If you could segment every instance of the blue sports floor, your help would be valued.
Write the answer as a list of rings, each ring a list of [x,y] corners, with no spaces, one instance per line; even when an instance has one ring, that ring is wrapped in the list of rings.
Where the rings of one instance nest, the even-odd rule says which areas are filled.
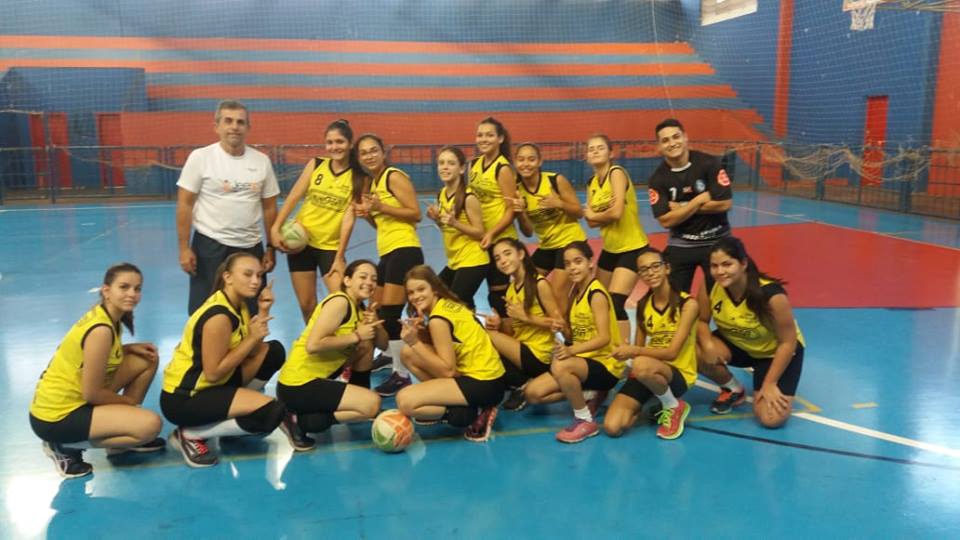
[[[960,224],[752,192],[736,192],[731,219],[761,268],[784,276],[808,347],[795,415],[782,430],[764,431],[747,413],[715,418],[707,410],[714,393],[707,387],[696,387],[686,396],[693,406],[685,434],[675,442],[658,440],[651,425],[639,426],[619,440],[600,436],[570,447],[553,441],[554,432],[570,421],[566,404],[499,414],[494,438],[486,444],[471,444],[445,426],[418,428],[421,440],[399,456],[380,453],[369,443],[369,425],[335,426],[314,452],[295,455],[279,431],[266,439],[224,443],[222,464],[207,470],[188,469],[177,451],[108,460],[101,449],[85,454],[96,470],[90,478],[61,482],[28,425],[27,410],[35,383],[65,331],[96,299],[95,291],[108,264],[126,259],[145,271],[144,296],[136,314],[136,340],[157,342],[166,364],[186,321],[187,280],[177,263],[173,204],[163,203],[0,208],[0,426],[4,435],[0,441],[0,538],[165,538],[192,535],[216,538],[663,538],[667,537],[864,538],[957,538],[960,522]],[[273,336],[290,345],[303,327],[282,260],[276,274]],[[420,230],[429,262],[439,267],[443,261],[438,230],[425,224]],[[372,233],[363,224],[353,237],[349,258],[374,256]],[[662,231],[644,207],[642,221],[649,232]],[[145,405],[158,411],[159,377]]]

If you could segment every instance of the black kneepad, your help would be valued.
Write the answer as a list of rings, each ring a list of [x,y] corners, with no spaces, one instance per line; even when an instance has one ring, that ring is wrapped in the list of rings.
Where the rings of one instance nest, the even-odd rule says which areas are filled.
[[[628,296],[626,295],[615,293],[610,294],[612,300],[614,312],[615,312],[616,320],[621,321],[629,319],[625,306]]]
[[[278,340],[272,340],[267,342],[268,350],[262,364],[255,377],[260,380],[267,381],[280,369],[285,361],[286,354],[284,346]]]
[[[465,406],[449,406],[444,416],[448,424],[455,427],[462,427],[464,428],[470,426],[478,416],[478,412],[475,407]]]
[[[378,316],[384,321],[383,326],[390,340],[400,339],[401,325],[400,320],[403,314],[403,305],[389,305],[381,307],[378,311]]]
[[[276,401],[271,401],[248,415],[236,418],[237,423],[243,430],[253,434],[269,434],[277,428],[283,419],[286,411],[284,406],[280,403]]]

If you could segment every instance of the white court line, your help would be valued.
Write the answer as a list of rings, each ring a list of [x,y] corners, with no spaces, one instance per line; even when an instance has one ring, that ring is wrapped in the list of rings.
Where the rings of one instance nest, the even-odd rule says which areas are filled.
[[[960,450],[895,435],[836,420],[808,412],[795,412],[792,416],[838,429],[881,440],[928,451],[950,457],[960,458]],[[719,386],[698,379],[695,384],[703,388],[719,392]],[[747,401],[753,402],[752,396],[748,396]]]
[[[801,217],[795,217],[799,215],[788,215],[777,212],[764,210],[742,206],[734,205],[734,208],[740,209],[757,213],[795,220],[799,222],[813,223],[853,231],[874,234],[899,240],[923,245],[943,248],[960,252],[960,248],[943,244],[896,236],[893,235],[903,233],[889,233],[872,230],[863,229],[847,226]],[[921,219],[933,219],[935,218],[924,217]]]
[[[116,208],[126,209],[131,208],[162,208],[175,206],[175,202],[155,204],[132,204],[103,202],[104,204],[96,206],[70,207],[72,206],[41,208],[13,208],[0,210],[0,213],[6,212],[11,213],[46,212],[58,212],[88,210],[100,210]]]
[[[956,458],[960,458],[960,450],[938,445],[915,440],[870,429],[805,412],[799,412],[792,415],[806,420],[869,437],[924,450]]]

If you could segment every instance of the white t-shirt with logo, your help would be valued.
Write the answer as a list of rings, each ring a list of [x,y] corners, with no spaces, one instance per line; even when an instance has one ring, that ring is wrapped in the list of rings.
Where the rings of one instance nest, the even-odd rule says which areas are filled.
[[[280,190],[272,165],[267,155],[248,146],[242,156],[231,156],[218,143],[191,151],[176,185],[198,195],[193,210],[193,225],[195,230],[227,246],[247,248],[261,242],[263,235],[263,221],[262,199],[278,196]]]

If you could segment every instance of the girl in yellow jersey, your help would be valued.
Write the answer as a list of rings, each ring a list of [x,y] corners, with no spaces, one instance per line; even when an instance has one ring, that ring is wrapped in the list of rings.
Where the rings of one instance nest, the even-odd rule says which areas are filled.
[[[365,421],[374,417],[380,409],[380,397],[369,389],[374,344],[386,348],[386,335],[373,310],[365,307],[363,302],[370,300],[376,290],[377,270],[373,263],[367,260],[357,260],[346,267],[340,292],[331,293],[319,304],[299,338],[294,342],[289,356],[280,372],[277,388],[278,397],[289,411],[281,427],[296,451],[312,450],[316,441],[305,434],[325,431],[333,424]],[[338,375],[347,367],[353,368],[349,384],[337,380]]]
[[[612,402],[604,418],[604,430],[609,436],[618,437],[635,423],[643,405],[655,396],[661,405],[661,410],[657,414],[658,425],[657,436],[666,439],[677,439],[683,432],[684,422],[690,411],[690,406],[680,398],[695,382],[697,370],[696,351],[696,324],[699,314],[697,301],[684,292],[673,289],[670,282],[670,265],[665,262],[660,251],[652,248],[638,256],[638,274],[650,290],[637,305],[637,327],[634,345],[622,345],[614,349],[613,355],[622,360],[633,358],[630,377]]]
[[[271,229],[271,244],[287,253],[292,285],[305,322],[309,319],[317,303],[316,274],[318,267],[328,292],[339,290],[345,264],[345,254],[355,220],[352,204],[360,202],[363,180],[360,167],[353,152],[353,132],[348,122],[342,119],[329,124],[325,134],[325,148],[329,157],[316,157],[308,162],[285,200]],[[308,233],[309,241],[303,249],[293,252],[283,243],[281,227],[301,200],[304,201],[295,217]]]
[[[165,442],[157,437],[163,423],[157,413],[139,408],[157,370],[158,355],[156,347],[149,343],[121,344],[121,323],[133,334],[133,311],[141,299],[142,272],[135,266],[127,262],[108,268],[100,290],[101,302],[92,308],[73,325],[57,349],[37,384],[29,415],[32,430],[43,442],[43,450],[53,461],[59,474],[66,478],[80,477],[92,473],[93,467],[82,459],[83,449],[91,447],[103,447],[113,452],[128,450],[148,452],[164,450]]]
[[[492,117],[487,117],[478,124],[476,134],[476,148],[479,155],[472,160],[469,185],[480,201],[485,232],[480,242],[482,248],[488,250],[490,260],[487,277],[488,293],[488,300],[490,307],[502,313],[504,309],[503,296],[510,279],[497,269],[490,251],[494,241],[504,237],[519,238],[513,223],[514,217],[514,201],[518,196],[516,174],[509,160],[512,153],[509,133],[501,122]]]
[[[603,249],[597,262],[597,278],[609,290],[614,303],[614,309],[622,335],[629,336],[629,320],[625,304],[637,281],[636,266],[637,256],[649,244],[639,218],[636,191],[627,171],[612,162],[612,147],[607,135],[596,135],[587,140],[587,162],[595,170],[587,188],[587,205],[583,213],[590,227],[599,228],[603,241]]]
[[[473,311],[474,297],[488,271],[489,259],[488,252],[479,244],[484,232],[479,199],[467,185],[466,170],[467,164],[465,154],[457,147],[443,147],[437,157],[438,174],[444,185],[437,197],[437,204],[429,206],[427,216],[436,222],[442,234],[447,263],[439,276],[445,285]]]
[[[425,262],[420,241],[415,227],[422,217],[411,178],[403,171],[387,164],[384,144],[380,138],[372,134],[365,134],[358,139],[355,148],[358,158],[369,178],[365,185],[362,203],[357,208],[357,215],[366,217],[375,228],[379,261],[377,272],[379,289],[376,296],[377,303],[381,306],[378,313],[389,339],[388,353],[386,357],[392,359],[394,373],[375,389],[382,396],[393,396],[400,389],[410,384],[410,375],[399,359],[399,352],[402,346],[400,335],[402,313],[406,298],[403,284],[406,272],[411,268]]]
[[[505,383],[513,390],[503,406],[508,410],[521,410],[526,404],[523,388],[527,381],[549,372],[554,345],[554,327],[561,327],[563,323],[561,312],[549,282],[537,270],[524,245],[518,239],[502,238],[493,245],[493,253],[499,270],[510,277],[511,283],[506,292],[506,312],[503,319],[495,311],[487,317],[486,324],[494,344],[503,359],[506,370]]]
[[[520,196],[516,201],[515,209],[520,230],[527,236],[536,235],[540,245],[531,257],[538,272],[544,275],[552,275],[551,279],[555,296],[563,302],[569,289],[569,282],[562,261],[562,248],[574,241],[586,239],[586,235],[578,220],[583,216],[583,209],[572,186],[566,177],[558,173],[541,171],[542,159],[539,147],[531,143],[525,143],[518,146],[515,159],[516,166],[520,176],[519,189]],[[566,307],[561,305],[561,311]]]
[[[721,393],[710,409],[717,414],[726,414],[745,400],[745,388],[731,373],[727,365],[753,368],[754,414],[763,426],[773,428],[781,426],[790,416],[803,365],[804,341],[781,280],[762,273],[747,253],[742,241],[734,237],[721,238],[710,250],[710,271],[715,282],[708,296],[702,288],[699,297],[701,315],[697,338],[700,349],[698,370],[721,386]],[[709,327],[711,315],[718,329],[711,334]]]
[[[406,287],[410,306],[417,312],[418,316],[405,322],[402,334],[405,344],[400,357],[420,382],[404,388],[397,395],[397,405],[403,413],[422,423],[443,420],[454,426],[467,427],[463,437],[479,443],[488,440],[505,387],[502,378],[505,372],[502,362],[488,334],[469,308],[461,302],[427,265],[419,265],[407,273]]]
[[[261,393],[266,383],[282,366],[285,356],[284,347],[277,341],[263,342],[268,333],[269,310],[273,302],[272,284],[260,289],[262,269],[259,259],[247,253],[240,252],[230,255],[221,266],[213,294],[189,318],[171,361],[164,372],[160,404],[164,416],[176,426],[169,439],[180,448],[187,465],[194,467],[210,467],[219,461],[206,443],[209,438],[271,433],[284,419],[283,405]],[[258,298],[259,313],[251,319],[246,304],[251,298]]]
[[[626,364],[612,355],[613,348],[621,343],[610,294],[594,276],[592,260],[593,251],[584,240],[572,243],[563,250],[564,265],[573,284],[569,300],[564,336],[565,342],[555,344],[550,371],[528,383],[525,389],[527,401],[534,404],[555,402],[565,398],[573,409],[575,419],[571,425],[557,433],[557,441],[568,443],[576,443],[599,433],[599,426],[594,417],[609,391],[620,381]],[[585,396],[585,390],[592,393],[592,397]]]

